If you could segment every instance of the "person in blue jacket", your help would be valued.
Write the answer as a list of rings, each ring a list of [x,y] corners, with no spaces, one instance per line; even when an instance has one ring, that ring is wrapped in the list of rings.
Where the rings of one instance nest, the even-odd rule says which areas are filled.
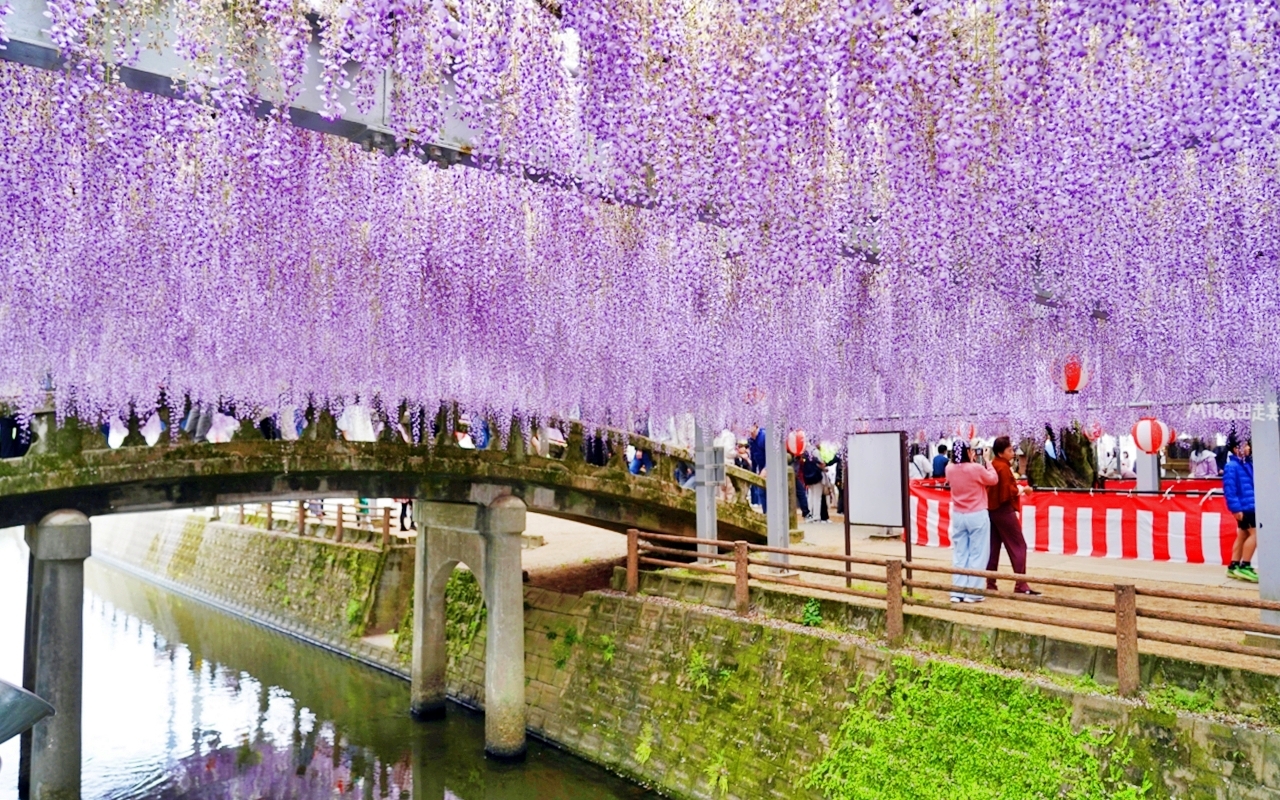
[[[932,460],[932,477],[936,479],[940,478],[945,479],[945,474],[946,468],[950,461],[948,454],[948,449],[946,444],[939,444],[937,453]]]
[[[1250,562],[1256,548],[1256,516],[1253,465],[1251,459],[1251,444],[1247,441],[1238,441],[1233,431],[1228,441],[1229,454],[1223,475],[1223,490],[1228,509],[1236,519],[1239,531],[1233,547],[1232,560],[1227,572],[1230,578],[1258,583],[1258,574]]]
[[[749,430],[748,441],[748,449],[752,471],[759,475],[766,467],[766,434],[765,429],[753,424]],[[762,512],[767,512],[767,496],[765,490],[752,484],[750,491],[750,502],[760,506]]]

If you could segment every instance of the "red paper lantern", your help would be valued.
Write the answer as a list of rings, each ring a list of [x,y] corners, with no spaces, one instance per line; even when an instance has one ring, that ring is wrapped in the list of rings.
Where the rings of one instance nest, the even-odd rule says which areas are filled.
[[[1090,372],[1078,356],[1071,355],[1057,368],[1057,375],[1058,383],[1066,394],[1076,394],[1089,383]]]
[[[1175,433],[1168,425],[1153,417],[1144,417],[1133,426],[1131,433],[1138,448],[1146,454],[1157,454],[1160,449],[1173,440]]]
[[[1098,422],[1094,422],[1084,430],[1084,434],[1090,442],[1096,442],[1105,434],[1101,424]]]
[[[975,424],[958,424],[955,429],[954,434],[959,439],[969,442],[971,442],[977,438],[977,430]]]
[[[786,448],[789,454],[793,456],[798,456],[804,451],[806,443],[804,431],[800,430],[796,430],[788,434],[786,440]]]

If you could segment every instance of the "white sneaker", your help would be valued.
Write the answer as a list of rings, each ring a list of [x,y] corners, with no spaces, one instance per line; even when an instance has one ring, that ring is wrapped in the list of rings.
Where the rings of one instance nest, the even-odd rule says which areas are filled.
[[[950,603],[959,603],[963,602],[963,598],[959,596],[950,596]]]
[[[979,603],[983,602],[985,598],[982,596],[967,596],[962,600],[967,603]]]

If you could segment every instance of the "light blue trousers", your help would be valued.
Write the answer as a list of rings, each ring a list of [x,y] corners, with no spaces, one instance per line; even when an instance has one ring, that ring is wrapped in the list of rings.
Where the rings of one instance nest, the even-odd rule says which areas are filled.
[[[953,551],[953,567],[972,570],[983,570],[987,568],[990,545],[990,516],[986,510],[972,513],[953,513],[951,520],[951,539]],[[986,584],[983,577],[953,574],[953,586],[959,589],[980,589]],[[952,597],[974,599],[982,595],[953,590]]]

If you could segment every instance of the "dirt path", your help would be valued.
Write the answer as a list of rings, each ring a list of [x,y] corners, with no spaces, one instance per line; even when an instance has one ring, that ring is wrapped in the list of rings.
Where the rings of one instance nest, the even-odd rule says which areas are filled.
[[[522,562],[531,585],[563,593],[579,595],[587,591],[608,588],[614,566],[625,564],[626,539],[624,535],[608,530],[540,514],[528,513],[525,535],[542,537],[546,544],[523,552]]]

